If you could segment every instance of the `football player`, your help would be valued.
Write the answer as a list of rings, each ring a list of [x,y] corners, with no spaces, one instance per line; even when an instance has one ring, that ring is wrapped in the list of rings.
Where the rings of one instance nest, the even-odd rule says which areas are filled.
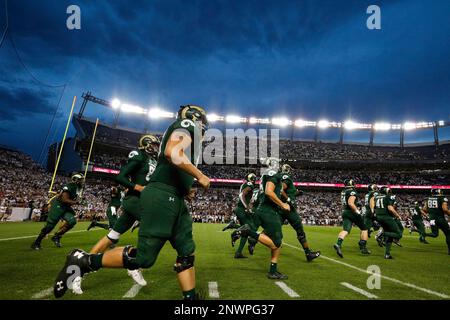
[[[111,199],[109,203],[107,208],[106,215],[108,219],[108,224],[99,223],[95,217],[87,229],[88,231],[95,227],[99,227],[107,230],[111,230],[116,222],[118,217],[118,212],[121,206],[121,193],[118,188],[113,186],[110,191],[110,195]]]
[[[390,253],[393,240],[398,240],[402,238],[403,232],[402,228],[399,227],[399,221],[401,225],[401,219],[398,213],[395,208],[396,202],[396,198],[389,187],[382,187],[379,194],[375,198],[375,213],[377,221],[378,221],[383,229],[382,236],[378,236],[378,238],[384,237],[385,249],[385,259],[393,259]]]
[[[261,189],[259,204],[256,210],[256,214],[254,218],[254,227],[247,225],[242,226],[231,234],[233,243],[241,237],[251,237],[271,249],[271,264],[267,275],[269,279],[287,279],[288,277],[277,270],[277,265],[280,254],[282,242],[282,223],[279,214],[279,210],[290,211],[290,206],[281,200],[282,185],[281,174],[279,171],[279,160],[274,158],[269,158],[265,160],[265,164],[269,169],[262,175],[260,187]],[[257,229],[260,225],[264,228],[263,233],[257,233]]]
[[[450,256],[450,228],[448,223],[446,220],[445,215],[450,215],[450,212],[448,204],[448,198],[443,194],[441,189],[431,189],[431,196],[426,200],[425,205],[423,209],[424,212],[429,214],[431,230],[432,232],[427,236],[435,238],[439,236],[439,228],[444,234],[446,239],[446,243],[448,248],[448,253]]]
[[[378,223],[376,222],[374,214],[375,210],[375,202],[374,200],[376,195],[378,195],[379,191],[378,186],[375,184],[369,184],[368,187],[368,192],[365,196],[365,204],[363,210],[364,210],[363,215],[364,222],[368,230],[368,236],[369,238],[372,231],[372,228],[376,229],[379,228]]]
[[[353,222],[360,230],[360,239],[359,243],[360,252],[365,255],[371,254],[370,253],[366,246],[368,237],[368,230],[365,224],[360,211],[357,206],[357,198],[358,194],[356,190],[356,186],[353,179],[348,179],[344,181],[345,188],[341,193],[342,214],[343,224],[343,230],[339,233],[337,241],[333,246],[336,252],[339,257],[343,258],[342,248],[342,244],[345,238],[350,232],[352,228]]]
[[[425,237],[427,236],[423,219],[423,218],[428,216],[427,215],[422,209],[417,201],[415,201],[413,205],[409,209],[411,220],[410,233],[415,232],[419,233],[419,240],[420,242],[426,244],[430,244],[426,241]]]
[[[57,277],[54,284],[54,297],[62,297],[72,281],[69,269],[78,266],[81,275],[104,268],[123,268],[134,270],[141,268],[149,268],[154,264],[159,253],[166,241],[170,241],[171,245],[178,252],[174,267],[184,299],[189,300],[196,298],[194,260],[195,245],[192,234],[192,219],[188,211],[184,197],[189,194],[195,178],[204,189],[209,189],[210,179],[197,168],[197,161],[204,133],[208,125],[206,113],[201,107],[190,105],[180,107],[176,119],[166,131],[162,139],[157,165],[148,185],[144,189],[141,185],[138,191],[142,191],[140,198],[140,205],[142,209],[137,248],[130,245],[123,247],[117,247],[104,253],[90,254],[78,249],[73,250],[67,257],[65,265]]]
[[[253,228],[253,217],[254,213],[252,209],[251,200],[253,195],[253,191],[257,188],[256,183],[257,176],[253,173],[247,174],[246,181],[241,186],[239,192],[239,199],[236,208],[234,209],[234,213],[239,221],[240,225],[244,225],[246,224]],[[241,258],[248,258],[242,254],[243,247],[244,248],[248,238],[247,236],[243,236],[240,238],[240,242],[235,254],[234,258],[238,259]]]
[[[307,241],[302,222],[299,215],[297,211],[296,197],[301,194],[301,191],[296,188],[293,181],[291,176],[292,168],[289,164],[283,164],[281,168],[283,190],[282,194],[285,201],[289,204],[290,208],[290,212],[284,211],[279,211],[281,217],[283,221],[287,220],[292,227],[297,233],[297,238],[301,245],[303,249],[306,256],[307,261],[310,262],[316,258],[320,256],[320,251],[313,251],[311,250]]]
[[[120,236],[130,229],[136,221],[140,221],[140,195],[145,186],[149,183],[151,175],[155,171],[160,140],[155,136],[151,135],[145,135],[140,138],[138,149],[130,152],[127,163],[121,167],[120,171],[116,178],[116,182],[128,190],[124,195],[121,204],[121,195],[117,187],[112,187],[111,194],[112,199],[107,212],[109,218],[111,216],[110,222],[114,222],[109,233],[97,242],[90,252],[92,254],[98,254],[104,252],[116,244],[119,240]],[[146,287],[147,283],[144,278],[140,269],[128,269],[128,275],[138,284]],[[76,277],[72,285],[72,289],[75,294],[82,294],[81,284],[82,278]],[[122,212],[121,216],[117,218],[117,211],[122,206]]]
[[[54,196],[51,205],[46,224],[43,228],[40,233],[31,246],[32,249],[37,250],[41,250],[41,242],[47,234],[49,234],[60,220],[64,221],[61,227],[54,235],[51,239],[57,247],[61,247],[61,237],[68,231],[74,227],[77,222],[75,215],[75,212],[71,206],[82,203],[81,197],[80,197],[84,180],[84,175],[80,173],[77,173],[71,176],[71,182],[63,187],[62,191],[58,195]]]

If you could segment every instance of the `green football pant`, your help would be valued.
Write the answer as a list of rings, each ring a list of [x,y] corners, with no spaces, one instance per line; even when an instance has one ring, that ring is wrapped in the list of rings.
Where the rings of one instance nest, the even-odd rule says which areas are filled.
[[[443,232],[446,238],[446,243],[448,247],[449,251],[450,249],[450,228],[447,221],[446,221],[445,217],[436,217],[434,218],[430,218],[430,224],[432,233],[431,234],[427,234],[427,236],[435,238],[438,237],[439,233],[439,229]]]
[[[73,228],[77,222],[74,211],[71,207],[64,205],[58,201],[54,201],[51,206],[46,223],[45,227],[41,231],[41,233],[46,234],[50,233],[61,219],[67,222],[68,229],[66,230]]]
[[[287,220],[293,229],[296,231],[297,237],[301,244],[306,243],[307,241],[302,222],[300,217],[295,208],[291,206],[291,210],[288,212],[280,210],[279,214],[282,220],[282,221]]]
[[[109,224],[109,228],[111,228],[112,229],[116,223],[118,219],[117,214],[116,207],[113,207],[109,206],[106,213],[108,220]]]
[[[355,213],[349,210],[345,210],[342,212],[343,226],[343,230],[348,232],[349,234],[351,231],[353,223],[354,224],[362,231],[368,230],[361,215]]]
[[[142,192],[140,200],[142,209],[141,222],[139,230],[137,249],[135,264],[136,268],[150,268],[155,262],[160,251],[168,240],[177,252],[178,257],[186,257],[194,254],[195,248],[192,232],[192,219],[189,213],[183,196],[179,195],[176,189],[168,185],[161,183],[150,183]]]
[[[270,206],[264,204],[259,206],[256,212],[255,222],[255,226],[262,226],[265,234],[274,242],[275,246],[280,247],[282,243],[283,234],[282,233],[282,223],[279,215],[277,210]]]
[[[425,227],[423,220],[414,220],[413,218],[412,222],[414,227],[416,227],[417,231],[420,235],[420,236],[424,237],[426,236],[426,232]]]
[[[255,228],[253,221],[252,215],[248,213],[246,213],[244,208],[243,208],[239,206],[235,208],[234,212],[241,226],[246,224],[249,225],[252,230],[257,231],[253,228]],[[236,251],[236,253],[242,253],[242,251],[248,239],[248,237],[242,237],[241,236],[239,245]]]
[[[401,224],[400,220],[395,219],[391,216],[381,215],[382,216],[377,216],[377,220],[383,228],[383,230],[385,237],[388,237],[396,239],[401,239],[403,235],[403,233],[400,227],[399,228],[399,223]]]
[[[130,195],[132,196],[127,196],[123,199],[122,206],[122,214],[118,219],[116,215],[117,220],[114,225],[112,229],[119,234],[123,234],[131,228],[136,220],[140,220],[141,211],[140,200],[138,196]]]

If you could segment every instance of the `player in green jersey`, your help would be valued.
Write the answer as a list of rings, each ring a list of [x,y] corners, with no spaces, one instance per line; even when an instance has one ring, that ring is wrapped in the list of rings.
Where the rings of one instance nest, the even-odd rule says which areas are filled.
[[[423,211],[429,214],[430,224],[432,233],[427,236],[435,238],[439,236],[439,228],[444,234],[446,239],[446,243],[448,248],[448,253],[450,256],[450,228],[448,223],[444,215],[450,215],[450,212],[448,204],[448,198],[443,193],[441,189],[431,189],[431,195],[426,201],[424,206]]]
[[[342,244],[345,238],[350,232],[352,228],[352,224],[357,225],[361,231],[360,236],[359,246],[361,254],[367,255],[371,253],[366,247],[368,236],[368,231],[366,226],[361,215],[361,213],[357,206],[357,198],[358,194],[356,190],[356,186],[353,179],[348,179],[344,181],[345,189],[341,193],[342,212],[343,224],[343,230],[339,234],[337,241],[333,246],[337,253],[339,257],[343,258],[342,248]]]
[[[239,192],[239,199],[236,208],[233,210],[241,226],[246,224],[253,228],[253,217],[254,213],[252,209],[251,200],[253,195],[253,191],[257,188],[255,183],[257,178],[254,173],[247,174],[246,181],[241,186]],[[240,242],[235,254],[234,258],[238,259],[241,258],[248,258],[241,253],[247,241],[248,237],[244,236],[240,238]]]
[[[84,179],[84,175],[80,173],[72,175],[70,183],[64,186],[61,192],[55,197],[51,203],[50,209],[46,223],[40,233],[31,246],[32,249],[37,250],[41,250],[41,242],[47,234],[49,234],[60,220],[64,220],[65,222],[59,230],[54,235],[51,239],[57,247],[61,247],[60,238],[68,231],[74,227],[77,222],[75,215],[75,211],[72,209],[72,205],[80,204],[81,199],[80,195],[81,195]]]
[[[282,211],[279,212],[281,217],[283,221],[287,220],[292,227],[297,233],[297,238],[301,245],[304,251],[307,261],[310,262],[316,258],[320,256],[320,251],[312,251],[309,246],[303,226],[301,219],[297,211],[296,197],[301,194],[301,191],[296,188],[293,181],[291,176],[292,168],[289,164],[283,164],[281,168],[283,189],[282,194],[284,201],[290,205],[290,212]]]
[[[112,197],[111,204],[115,204],[115,206],[109,206],[107,213],[111,213],[111,218],[116,220],[108,234],[99,240],[90,251],[91,255],[105,252],[113,246],[119,241],[120,236],[130,229],[136,221],[140,221],[140,192],[149,182],[151,176],[155,170],[156,166],[156,162],[160,141],[156,136],[150,135],[144,135],[139,139],[138,149],[130,152],[127,163],[121,168],[119,173],[115,181],[128,190],[121,194],[117,188],[112,193]],[[127,270],[128,275],[138,284],[146,287],[147,283],[144,278],[140,269]],[[82,294],[81,284],[82,278],[77,276],[72,283],[72,291],[76,294]],[[121,207],[122,214],[117,218],[117,210]]]
[[[109,203],[107,208],[106,215],[108,219],[108,224],[98,222],[95,216],[87,229],[88,231],[95,227],[99,227],[104,229],[109,230],[113,228],[118,218],[118,213],[121,206],[121,192],[117,187],[113,186],[110,191],[110,197],[111,199]]]
[[[125,268],[130,269],[149,268],[154,264],[159,253],[167,240],[177,252],[174,269],[177,273],[178,282],[183,293],[184,299],[193,299],[197,296],[195,292],[195,281],[194,258],[195,245],[192,234],[192,219],[188,211],[184,197],[189,194],[195,178],[204,189],[209,189],[210,179],[197,168],[197,162],[203,137],[208,124],[205,111],[199,106],[186,105],[181,107],[177,114],[177,118],[169,127],[163,136],[158,157],[158,163],[149,183],[142,191],[140,199],[141,213],[141,224],[139,230],[137,248],[132,246],[120,247],[98,254],[89,254],[81,250],[76,249],[69,253],[64,266],[54,283],[54,297],[61,297],[72,283],[71,272],[71,267],[77,266],[81,276],[86,273],[104,268]]]
[[[389,187],[382,187],[379,194],[375,198],[375,215],[377,220],[380,224],[383,229],[382,234],[383,239],[384,237],[385,249],[385,259],[393,259],[390,253],[391,249],[392,243],[395,239],[400,240],[403,234],[402,230],[399,226],[400,216],[397,212],[395,208],[396,202],[396,198]],[[377,237],[380,238],[381,236]]]
[[[283,238],[282,231],[282,226],[280,217],[278,213],[281,210],[290,211],[290,206],[281,200],[282,183],[281,178],[281,174],[279,171],[279,160],[274,158],[269,158],[264,162],[268,169],[262,176],[260,186],[261,190],[260,197],[261,197],[254,219],[254,228],[248,225],[242,226],[232,233],[232,243],[241,237],[251,237],[271,249],[271,262],[268,274],[268,279],[287,279],[288,277],[277,270],[277,265]],[[260,225],[264,228],[263,233],[257,233],[257,229]]]
[[[427,217],[427,215],[422,209],[417,201],[415,201],[413,205],[409,209],[410,216],[411,220],[410,233],[415,232],[419,233],[419,240],[420,242],[426,244],[430,244],[426,241],[425,237],[427,236],[424,223],[423,220],[424,217]]]
[[[368,187],[368,192],[365,196],[365,202],[363,210],[363,219],[366,226],[368,230],[368,236],[369,238],[372,231],[372,228],[376,229],[379,228],[378,223],[375,219],[374,213],[375,209],[375,203],[374,199],[376,195],[378,195],[379,191],[378,186],[375,184],[369,184]]]

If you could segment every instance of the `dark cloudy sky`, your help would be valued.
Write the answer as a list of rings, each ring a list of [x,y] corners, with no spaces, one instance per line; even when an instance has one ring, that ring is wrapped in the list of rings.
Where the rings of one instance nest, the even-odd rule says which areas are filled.
[[[73,96],[89,90],[96,96],[106,99],[117,97],[124,101],[144,106],[159,105],[174,112],[180,104],[193,103],[204,105],[208,110],[223,114],[238,114],[244,116],[284,116],[314,120],[325,118],[329,120],[343,121],[349,118],[367,122],[386,120],[394,122],[449,119],[450,101],[450,0],[405,0],[375,1],[356,0],[264,1],[170,1],[116,1],[44,0],[38,1],[8,0],[9,32],[0,50],[0,143],[17,147],[38,158],[59,98],[65,85],[60,108],[51,131],[50,140],[60,139]],[[371,3],[381,6],[382,29],[371,31],[366,28],[366,9]],[[69,31],[66,27],[66,7],[75,3],[81,7],[81,30]],[[86,114],[106,121],[112,116],[107,110],[91,104]],[[123,119],[124,125],[143,128],[142,121],[135,118]],[[0,0],[0,31],[6,24],[4,0]],[[432,137],[431,131],[411,137],[418,140]],[[165,125],[152,123],[155,128]]]

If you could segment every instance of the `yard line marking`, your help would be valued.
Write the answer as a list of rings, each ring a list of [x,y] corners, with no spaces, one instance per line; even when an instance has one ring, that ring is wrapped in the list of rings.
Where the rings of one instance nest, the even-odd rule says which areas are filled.
[[[417,286],[413,284],[401,281],[381,274],[380,277],[386,280],[399,284],[427,293],[433,295],[446,299],[450,299],[450,296],[424,288]],[[331,261],[345,266],[361,272],[367,274],[373,274],[365,270],[357,267],[341,261],[340,261],[323,255],[319,256],[329,261]],[[296,249],[300,250],[301,249],[297,247],[292,245],[285,242],[282,243],[286,245],[287,246]]]
[[[220,297],[219,294],[218,287],[218,283],[216,282],[208,282],[209,297],[218,299]]]
[[[284,282],[280,281],[276,281],[275,284],[283,290],[288,296],[293,298],[300,297],[294,290],[287,286]]]
[[[135,284],[130,288],[131,289],[124,294],[123,298],[134,298],[139,292],[143,286],[142,286],[138,284]]]
[[[18,237],[10,238],[6,238],[0,239],[0,241],[4,241],[17,240],[21,239],[34,238],[38,236],[36,235],[33,235],[29,236]],[[87,232],[87,230],[79,230],[77,231],[71,231],[67,232],[67,234],[74,233]],[[93,231],[99,231],[104,229],[96,229],[94,230],[90,230]]]
[[[41,299],[45,298],[49,296],[53,293],[53,287],[51,287],[37,293],[32,296],[32,299]]]
[[[361,289],[346,282],[341,282],[340,284],[346,287],[363,295],[371,299],[376,299],[379,298],[375,295],[362,289]]]

